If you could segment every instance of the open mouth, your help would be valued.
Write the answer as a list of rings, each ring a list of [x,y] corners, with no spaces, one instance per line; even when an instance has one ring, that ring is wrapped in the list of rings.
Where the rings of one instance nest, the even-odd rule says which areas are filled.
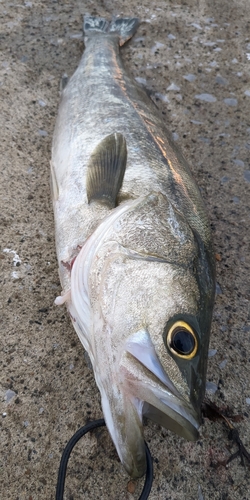
[[[125,346],[127,354],[121,366],[122,370],[126,370],[125,376],[126,378],[129,392],[136,401],[136,406],[141,415],[147,417],[166,428],[183,437],[188,440],[195,441],[199,436],[198,429],[200,425],[198,415],[192,404],[181,395],[168,376],[160,362],[153,345],[149,333],[145,330],[141,330],[130,337],[127,341]]]

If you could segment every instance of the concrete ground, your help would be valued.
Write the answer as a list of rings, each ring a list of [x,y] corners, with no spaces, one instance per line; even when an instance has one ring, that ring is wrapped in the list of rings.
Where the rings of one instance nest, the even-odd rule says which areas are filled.
[[[61,290],[57,273],[52,206],[50,196],[49,166],[52,136],[59,99],[59,80],[66,71],[70,76],[77,66],[83,50],[82,31],[82,16],[85,12],[108,17],[115,15],[138,16],[143,21],[136,36],[121,52],[132,75],[150,90],[163,114],[165,122],[188,159],[202,192],[212,224],[217,262],[217,292],[212,331],[208,372],[208,397],[221,406],[229,406],[231,412],[242,416],[236,424],[246,448],[250,449],[250,309],[249,269],[250,153],[250,0],[144,1],[79,0],[57,1],[20,1],[0,3],[1,21],[1,142],[0,220],[1,228],[1,387],[1,455],[0,498],[4,500],[54,500],[58,467],[63,448],[74,432],[89,419],[102,418],[100,399],[92,373],[85,362],[84,353],[64,308],[57,308],[52,303]],[[226,427],[220,422],[205,420],[198,443],[189,443],[147,421],[144,434],[154,458],[154,481],[150,500],[250,500],[250,466],[242,467],[238,458],[227,467],[213,467],[214,463],[227,458],[237,449],[228,440]],[[86,436],[76,448],[70,461],[66,485],[65,500],[90,499],[138,499],[143,481],[131,482],[122,467],[106,430],[102,429],[98,433]]]

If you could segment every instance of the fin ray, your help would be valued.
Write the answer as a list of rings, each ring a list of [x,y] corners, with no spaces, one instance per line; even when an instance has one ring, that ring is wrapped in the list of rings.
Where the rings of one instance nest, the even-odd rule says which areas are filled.
[[[109,32],[114,33],[112,32],[119,34],[119,42],[120,46],[124,45],[134,34],[136,31],[139,24],[139,19],[137,18],[118,18],[111,22]]]
[[[98,33],[104,35],[110,33],[119,35],[119,43],[121,47],[124,44],[133,36],[137,29],[139,24],[139,18],[122,18],[112,19],[111,23],[104,18],[85,15],[84,18],[83,28],[85,39]]]
[[[97,145],[90,158],[88,166],[86,184],[88,202],[97,201],[110,207],[108,208],[114,208],[116,204],[116,199],[119,191],[122,185],[124,175],[126,167],[127,157],[127,152],[126,141],[123,135],[118,133],[114,133],[106,137]]]

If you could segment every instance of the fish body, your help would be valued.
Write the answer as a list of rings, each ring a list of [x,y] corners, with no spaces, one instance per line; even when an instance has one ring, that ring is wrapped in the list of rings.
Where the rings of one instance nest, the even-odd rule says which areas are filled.
[[[119,47],[134,34],[138,24],[138,19],[118,19],[110,24],[102,18],[85,17],[85,51],[78,67],[62,92],[52,145],[51,176],[59,273],[63,291],[56,303],[66,302],[75,329],[90,358],[101,395],[104,418],[123,465],[132,477],[144,475],[146,465],[142,421],[144,415],[190,440],[197,439],[201,404],[204,395],[208,346],[214,297],[214,263],[210,227],[199,191],[184,157],[172,140],[154,103],[126,72],[120,56]]]

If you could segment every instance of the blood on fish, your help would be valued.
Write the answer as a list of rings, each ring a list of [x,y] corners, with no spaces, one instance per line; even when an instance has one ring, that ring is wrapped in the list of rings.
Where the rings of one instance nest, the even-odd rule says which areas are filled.
[[[61,262],[62,266],[63,265],[70,273],[72,269],[77,256],[78,256],[79,253],[82,247],[83,246],[78,245],[76,249],[77,254],[69,261],[66,262],[62,261]]]

